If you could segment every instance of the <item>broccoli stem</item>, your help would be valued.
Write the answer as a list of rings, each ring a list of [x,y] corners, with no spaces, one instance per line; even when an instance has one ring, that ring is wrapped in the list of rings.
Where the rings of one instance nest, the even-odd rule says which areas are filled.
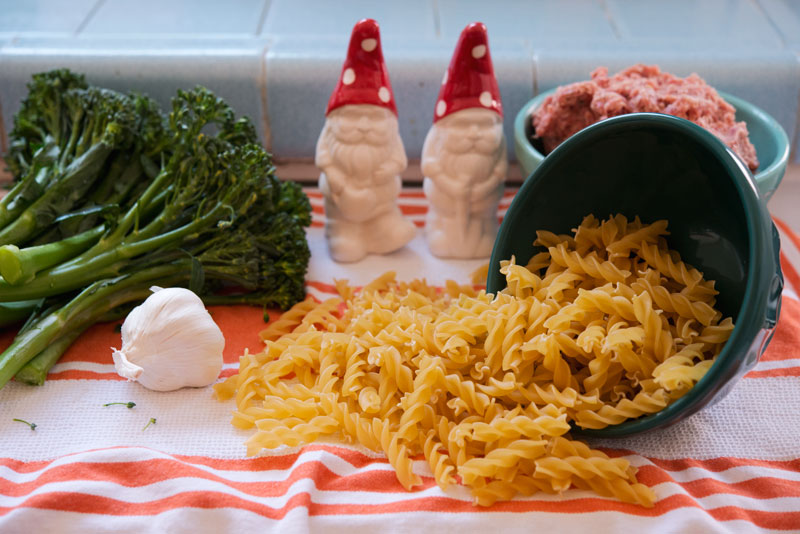
[[[83,252],[97,242],[106,230],[106,226],[103,224],[84,232],[57,242],[20,249],[15,245],[8,245],[0,246],[0,273],[5,281],[12,285],[18,285],[30,282],[38,272],[71,259]]]
[[[129,266],[131,258],[181,241],[196,232],[207,228],[212,221],[218,220],[230,210],[226,203],[220,202],[203,215],[174,230],[142,240],[136,240],[149,234],[146,228],[138,235],[134,233],[132,242],[118,241],[105,237],[99,240],[96,245],[80,255],[74,258],[42,272],[31,281],[23,285],[14,286],[6,282],[0,282],[0,302],[27,300],[54,295],[77,289],[97,280],[118,275],[122,269]]]
[[[41,299],[33,300],[15,302],[10,302],[0,303],[0,327],[5,327],[22,322],[29,317],[37,308],[41,303]]]
[[[20,244],[45,228],[55,220],[57,216],[67,211],[78,201],[83,197],[86,192],[96,180],[113,148],[107,144],[102,142],[92,146],[85,154],[72,162],[66,170],[63,177],[48,187],[44,193],[13,221],[0,230],[0,244]]]
[[[31,385],[43,385],[50,370],[72,344],[90,325],[86,325],[85,328],[76,328],[67,332],[56,339],[47,347],[24,365],[14,377],[14,381],[25,383]]]
[[[58,148],[50,137],[46,144],[38,150],[29,169],[19,182],[0,200],[0,228],[4,227],[12,221],[40,196],[42,192],[52,177],[54,168],[50,167],[58,154]]]
[[[109,280],[101,280],[90,285],[65,305],[44,316],[28,328],[18,334],[12,343],[0,356],[0,389],[29,362],[60,337],[71,331],[84,329],[115,308],[133,300],[140,300],[149,295],[149,288],[153,285],[169,286],[186,279],[188,274],[182,265],[167,264],[153,267]]]
[[[145,173],[138,153],[130,155],[121,152],[114,157],[109,170],[96,186],[90,196],[90,201],[96,204],[119,203],[123,201],[131,190],[141,181]]]

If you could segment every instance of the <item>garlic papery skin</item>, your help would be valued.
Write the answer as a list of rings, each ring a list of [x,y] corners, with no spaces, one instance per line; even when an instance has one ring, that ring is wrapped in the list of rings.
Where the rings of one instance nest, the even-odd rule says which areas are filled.
[[[192,291],[182,288],[152,288],[155,292],[128,314],[121,329],[122,349],[113,349],[112,356],[117,373],[121,376],[138,382],[148,389],[159,391],[170,391],[186,387],[202,387],[213,383],[219,375],[223,362],[224,336],[206,309],[201,299]]]

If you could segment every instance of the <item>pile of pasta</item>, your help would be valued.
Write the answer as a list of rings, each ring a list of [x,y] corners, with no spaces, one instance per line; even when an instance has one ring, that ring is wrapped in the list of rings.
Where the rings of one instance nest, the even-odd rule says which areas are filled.
[[[433,288],[423,281],[401,282],[388,272],[358,291],[343,281],[336,282],[341,297],[318,303],[310,299],[298,304],[260,334],[267,344],[263,353],[242,355],[238,374],[215,386],[218,398],[236,398],[233,425],[257,430],[247,442],[248,455],[285,445],[297,446],[331,433],[385,454],[406,489],[422,484],[412,462],[424,458],[442,489],[458,481],[471,489],[476,505],[486,505],[539,491],[559,494],[572,486],[649,507],[656,501],[652,489],[636,480],[635,470],[625,458],[613,458],[569,437],[570,422],[585,428],[600,428],[659,411],[689,390],[706,373],[733,330],[733,322],[715,309],[715,286],[666,247],[667,221],[647,224],[618,215],[602,221],[588,215],[570,236],[539,230],[535,244],[547,249],[520,266],[513,257],[500,265],[508,286],[495,296],[451,281],[443,288]]]

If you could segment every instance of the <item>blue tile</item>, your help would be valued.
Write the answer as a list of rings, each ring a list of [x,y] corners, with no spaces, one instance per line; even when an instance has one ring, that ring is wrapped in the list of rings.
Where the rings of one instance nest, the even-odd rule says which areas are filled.
[[[780,34],[785,44],[796,52],[800,52],[800,3],[789,0],[757,0],[761,7]]]
[[[155,0],[138,0],[134,2],[126,0],[106,0],[92,17],[83,32],[87,34],[107,34],[111,35],[128,34],[150,35],[154,34],[171,35],[192,34],[196,35],[223,34],[255,35],[258,31],[269,0],[238,0],[231,2],[222,2],[218,0],[171,1]]]
[[[359,20],[365,18],[373,18],[380,24],[382,39],[427,39],[436,37],[436,28],[434,14],[433,0],[407,0],[403,2],[377,2],[366,0],[359,0],[344,2],[336,2],[305,0],[272,0],[262,33],[271,36],[303,36],[312,38],[343,37],[346,43],[354,24]]]
[[[753,2],[742,0],[673,0],[668,3],[658,0],[606,0],[610,15],[623,41],[669,44],[672,50],[679,49],[695,51],[701,47],[705,50],[712,48],[723,50],[733,47],[745,49],[755,47],[778,48],[782,46],[781,40],[765,15]]]
[[[519,0],[494,3],[483,0],[441,0],[437,4],[442,36],[445,40],[454,42],[464,27],[471,22],[479,21],[485,23],[489,32],[490,42],[496,42],[507,39],[529,41],[534,47],[547,43],[563,46],[594,45],[601,43],[612,43],[618,40],[606,16],[602,2],[598,0],[578,0],[567,2],[556,2],[548,0]]]
[[[0,91],[4,124],[8,128],[26,93],[26,85],[34,73],[59,67],[67,67],[86,74],[91,83],[123,91],[135,90],[148,94],[157,100],[166,111],[177,89],[190,89],[199,84],[207,87],[229,102],[239,115],[246,115],[251,118],[263,140],[266,130],[262,103],[263,57],[266,44],[252,39],[246,41],[217,39],[212,44],[205,40],[178,40],[151,39],[147,41],[97,38],[65,39],[26,38],[16,40],[11,44],[0,49]]]
[[[0,0],[0,32],[15,34],[28,33],[46,33],[50,32],[65,33],[73,33],[77,31],[99,0]]]

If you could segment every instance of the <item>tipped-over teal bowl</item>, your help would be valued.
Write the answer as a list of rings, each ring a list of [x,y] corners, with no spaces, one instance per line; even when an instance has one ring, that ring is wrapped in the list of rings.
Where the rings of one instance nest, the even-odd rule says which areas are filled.
[[[574,429],[578,434],[601,437],[626,436],[670,425],[721,399],[744,373],[753,368],[769,341],[778,318],[783,280],[779,264],[779,238],[754,179],[740,159],[710,132],[686,120],[659,114],[633,114],[607,119],[578,132],[553,151],[526,180],[512,202],[501,225],[491,258],[487,289],[494,293],[506,287],[505,279],[499,271],[499,261],[516,256],[516,263],[524,265],[536,251],[533,245],[536,229],[569,234],[589,213],[601,220],[619,212],[630,219],[638,215],[644,223],[667,218],[669,225],[668,245],[681,255],[682,260],[702,271],[707,279],[716,281],[718,310],[734,319],[735,329],[711,368],[692,390],[659,412],[598,430]]]
[[[720,96],[736,109],[736,121],[744,121],[747,125],[750,139],[754,146],[759,160],[759,166],[754,175],[760,193],[767,201],[780,184],[787,166],[789,154],[789,143],[786,133],[773,117],[754,105],[737,97],[719,91]],[[533,139],[532,112],[541,105],[545,98],[554,93],[555,88],[538,95],[527,103],[518,113],[515,118],[514,131],[515,154],[521,167],[523,176],[529,176],[545,158],[541,145]]]

